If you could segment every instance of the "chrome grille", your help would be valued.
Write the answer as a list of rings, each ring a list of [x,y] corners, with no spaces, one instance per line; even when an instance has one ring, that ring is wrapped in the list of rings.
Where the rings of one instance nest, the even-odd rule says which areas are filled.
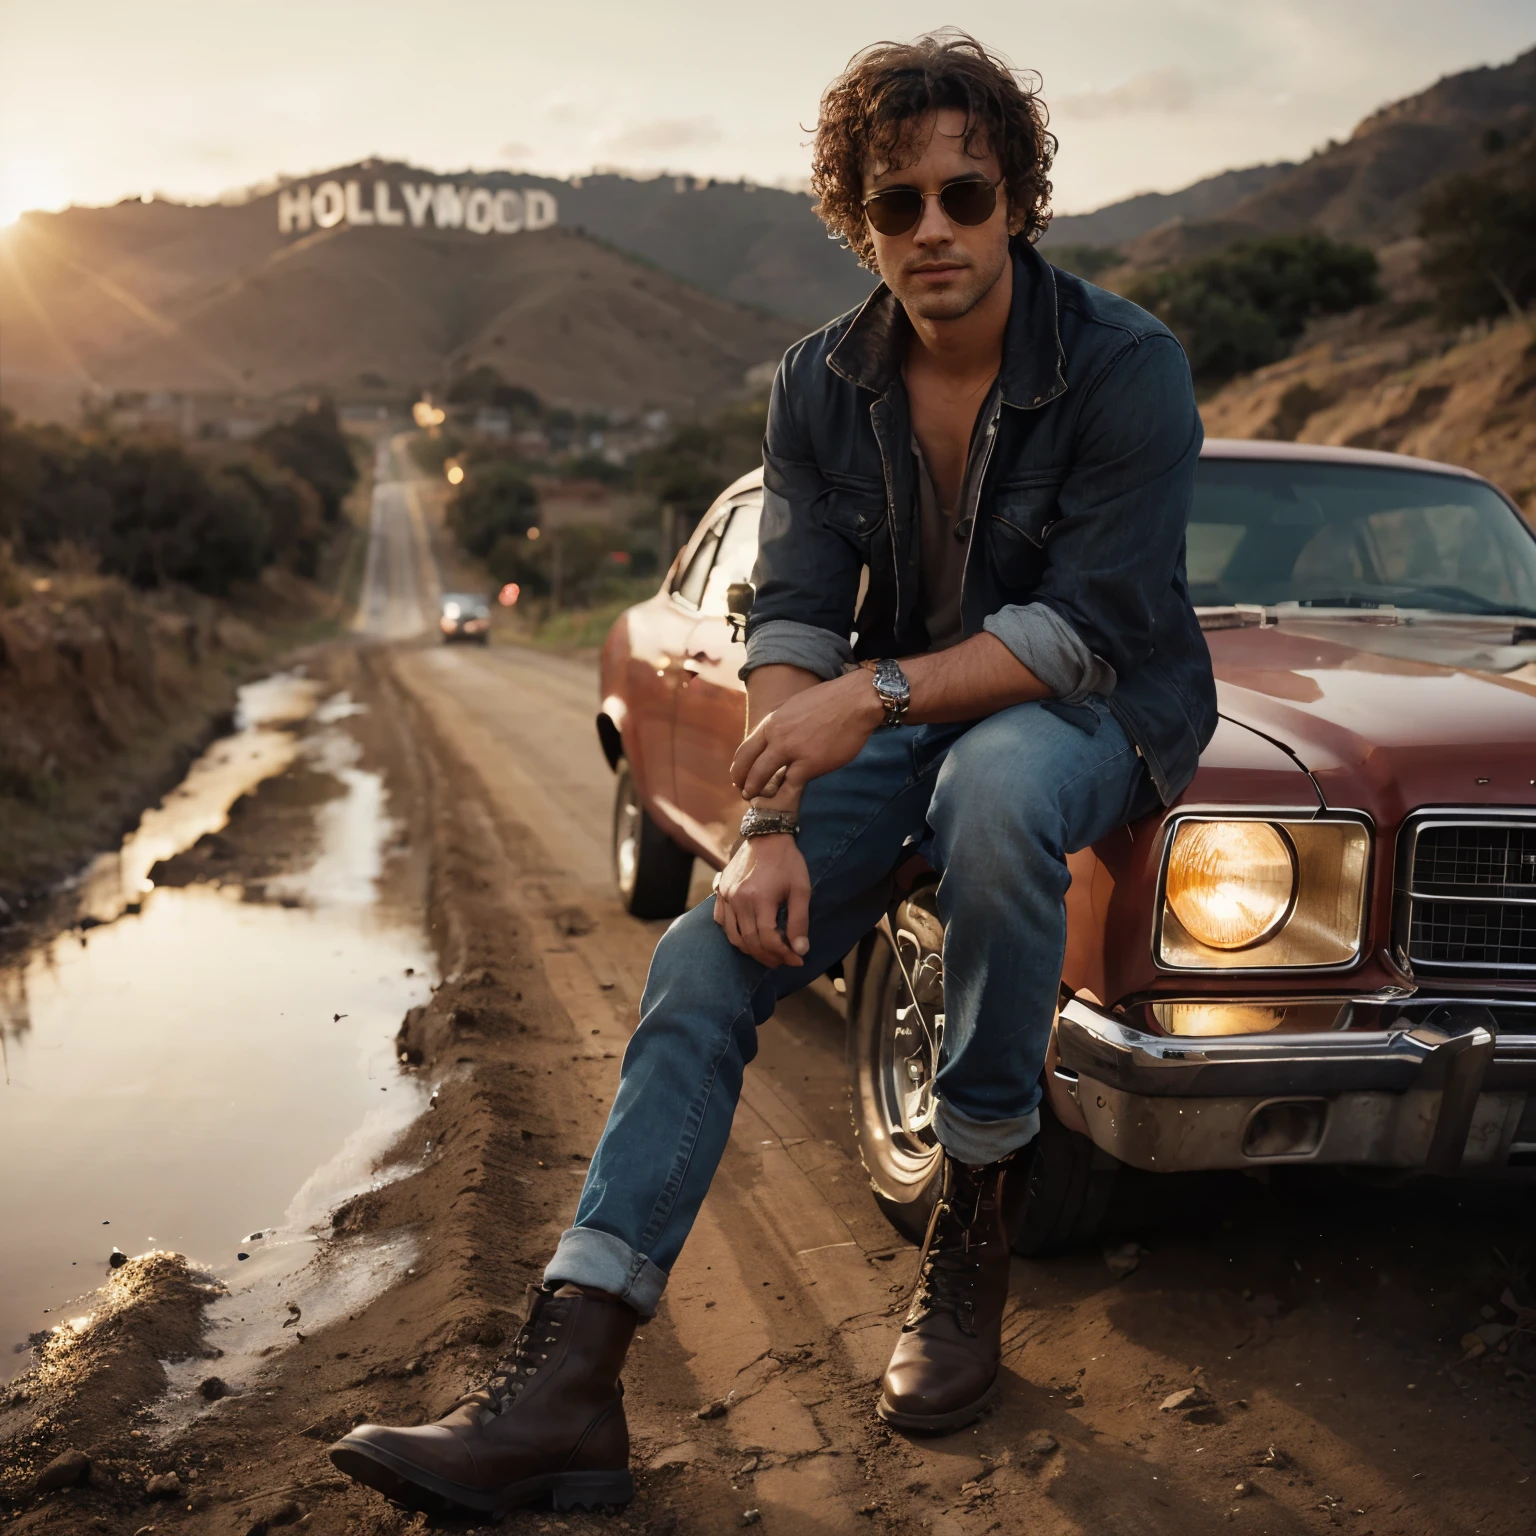
[[[1408,828],[1402,865],[1407,877],[1399,886],[1397,945],[1416,972],[1483,972],[1493,976],[1536,972],[1536,817],[1498,818],[1482,815],[1453,818],[1425,817]]]

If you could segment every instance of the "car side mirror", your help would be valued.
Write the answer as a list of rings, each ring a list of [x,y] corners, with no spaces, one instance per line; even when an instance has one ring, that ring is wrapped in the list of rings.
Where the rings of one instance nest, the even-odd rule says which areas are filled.
[[[727,616],[734,640],[741,641],[744,637],[746,623],[754,602],[755,588],[751,582],[733,582],[727,586]]]

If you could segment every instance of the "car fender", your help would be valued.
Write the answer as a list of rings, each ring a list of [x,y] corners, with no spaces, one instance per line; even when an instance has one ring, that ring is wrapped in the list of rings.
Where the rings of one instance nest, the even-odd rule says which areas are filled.
[[[625,755],[623,743],[624,732],[627,721],[627,708],[622,696],[611,692],[602,699],[596,718],[596,728],[601,747],[610,769],[616,771],[619,760]]]

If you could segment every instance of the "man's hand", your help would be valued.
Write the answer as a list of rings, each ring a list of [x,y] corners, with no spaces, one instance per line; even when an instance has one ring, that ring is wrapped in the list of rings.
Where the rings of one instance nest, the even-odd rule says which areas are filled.
[[[721,875],[717,886],[714,914],[733,946],[772,969],[784,965],[800,967],[809,948],[808,911],[811,889],[807,865],[792,835],[774,834],[744,840]],[[787,906],[786,933],[778,930],[778,911]]]
[[[868,670],[860,669],[794,694],[759,722],[736,751],[731,768],[731,779],[746,800],[763,794],[782,769],[782,777],[774,786],[797,799],[807,783],[850,762],[859,753],[874,730],[882,724],[885,715]]]

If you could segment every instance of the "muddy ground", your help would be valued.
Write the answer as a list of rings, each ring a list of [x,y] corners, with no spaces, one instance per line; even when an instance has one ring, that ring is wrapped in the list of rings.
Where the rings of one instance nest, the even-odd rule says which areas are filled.
[[[1366,1536],[1516,1535],[1536,1525],[1536,1388],[1529,1308],[1533,1203],[1506,1188],[1387,1186],[1335,1177],[1128,1182],[1105,1246],[1044,1264],[1016,1261],[1003,1393],[980,1425],[930,1442],[891,1433],[873,1417],[873,1394],[912,1269],[912,1254],[875,1212],[850,1144],[834,1000],[819,992],[787,1006],[766,1030],[724,1166],[658,1318],[641,1331],[626,1378],[639,1496],[622,1515],[516,1513],[509,1531],[718,1533],[752,1524],[790,1536],[848,1532],[1302,1533],[1344,1529]],[[422,1423],[487,1374],[571,1209],[609,1098],[657,926],[632,923],[605,892],[606,771],[590,738],[594,677],[584,665],[504,648],[485,654],[427,648],[347,652],[333,663],[370,710],[354,722],[369,765],[387,773],[402,853],[427,861],[427,908],[445,982],[400,1032],[406,1067],[439,1087],[421,1171],[338,1209],[335,1231],[361,1241],[412,1230],[425,1251],[412,1276],[346,1321],[293,1342],[258,1389],[212,1401],[190,1433],[166,1440],[158,1427],[159,1360],[199,1350],[200,1277],[176,1258],[131,1262],[116,1273],[104,1322],[56,1346],[0,1397],[0,1520],[15,1532],[378,1533],[479,1527],[400,1513],[330,1471],[325,1444],[363,1418]],[[253,898],[284,858],[301,857],[315,785],[274,779],[234,814],[218,843],[177,861],[172,877],[242,881]]]

